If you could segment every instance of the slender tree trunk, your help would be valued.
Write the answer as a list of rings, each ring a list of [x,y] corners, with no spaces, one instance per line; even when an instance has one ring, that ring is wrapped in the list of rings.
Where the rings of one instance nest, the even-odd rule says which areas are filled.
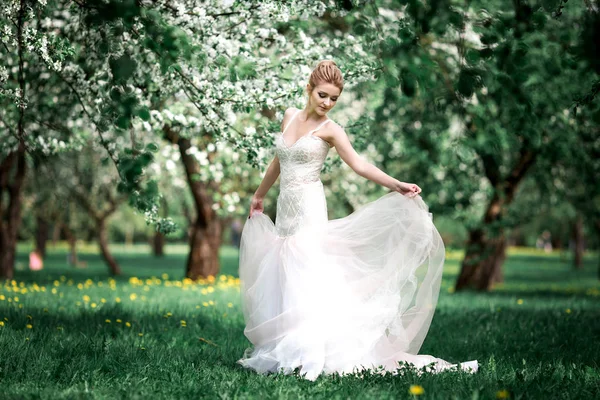
[[[53,226],[52,235],[52,246],[55,247],[57,243],[60,238],[61,226],[62,224],[59,222],[55,222]]]
[[[62,230],[69,245],[69,254],[68,261],[69,265],[76,267],[78,266],[78,258],[76,246],[76,239],[74,234],[66,224],[61,224]]]
[[[102,219],[96,219],[96,226],[98,238],[98,243],[100,248],[101,254],[104,260],[108,266],[111,274],[114,275],[121,275],[121,269],[119,265],[111,253],[108,246],[108,236],[106,226],[106,218]]]
[[[572,236],[574,245],[573,249],[574,253],[574,268],[579,270],[583,269],[584,238],[583,231],[583,217],[580,215],[578,215],[573,225]]]
[[[46,254],[46,244],[48,240],[49,236],[49,226],[48,221],[44,218],[38,215],[36,218],[36,226],[37,224],[35,237],[36,243],[36,250],[41,257],[44,258]]]
[[[221,242],[221,224],[213,207],[213,201],[208,192],[206,184],[197,179],[200,174],[200,166],[197,161],[188,151],[192,145],[190,140],[182,137],[165,125],[164,129],[165,137],[172,142],[178,144],[182,162],[185,170],[188,184],[193,197],[196,214],[191,227],[189,244],[190,248],[186,266],[186,276],[194,280],[201,277],[215,276],[219,271],[220,267],[218,253]]]
[[[155,257],[160,257],[164,256],[164,251],[165,237],[163,233],[156,231],[158,232],[155,232],[153,237],[152,242],[153,253]]]
[[[596,233],[598,238],[600,238],[600,219],[597,219],[595,222]],[[600,281],[600,251],[598,251],[598,278]]]
[[[21,197],[26,170],[25,150],[23,146],[19,146],[18,150],[6,156],[0,163],[0,279],[12,279],[14,276],[14,271],[18,230],[21,222]]]

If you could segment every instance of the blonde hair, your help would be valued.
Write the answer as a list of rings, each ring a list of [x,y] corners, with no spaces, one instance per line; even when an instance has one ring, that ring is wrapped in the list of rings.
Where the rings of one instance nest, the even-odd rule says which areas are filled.
[[[340,70],[335,62],[331,60],[321,60],[312,72],[309,79],[309,84],[313,90],[318,84],[327,83],[331,84],[335,86],[340,89],[340,94],[343,90],[344,83],[342,74]]]

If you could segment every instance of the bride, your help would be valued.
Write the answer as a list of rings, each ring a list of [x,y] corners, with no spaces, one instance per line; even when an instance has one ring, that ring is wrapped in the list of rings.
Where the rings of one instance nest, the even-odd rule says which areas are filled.
[[[367,369],[397,373],[405,365],[436,372],[452,368],[476,372],[478,368],[477,360],[454,365],[442,359],[418,353],[429,328],[438,298],[445,256],[445,248],[426,205],[419,196],[421,189],[418,185],[397,180],[361,158],[353,148],[345,131],[327,116],[338,100],[343,90],[343,77],[335,62],[326,60],[320,62],[311,74],[307,87],[308,101],[303,110],[291,108],[286,111],[275,144],[276,155],[251,201],[250,213],[242,231],[239,266],[241,297],[246,325],[244,333],[254,347],[247,348],[238,363],[259,373],[280,372],[291,375],[297,368],[304,378],[314,380],[321,374],[352,373]],[[344,218],[328,220],[326,201],[320,175],[325,158],[332,147],[358,175],[389,188],[391,192],[363,206]],[[281,175],[275,225],[263,211],[263,199],[279,175]]]

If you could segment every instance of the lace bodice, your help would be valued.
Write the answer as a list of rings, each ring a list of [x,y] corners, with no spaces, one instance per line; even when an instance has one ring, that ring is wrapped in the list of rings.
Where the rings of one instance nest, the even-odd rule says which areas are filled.
[[[301,137],[294,143],[288,146],[284,138],[284,134],[289,125],[299,112],[299,109],[294,115],[282,133],[278,134],[275,142],[277,155],[280,163],[280,190],[284,190],[288,188],[296,187],[303,184],[317,182],[320,178],[320,173],[330,148],[328,143],[319,137],[312,134],[330,121],[329,119],[323,122],[320,126]]]
[[[280,165],[280,191],[277,203],[276,226],[279,237],[287,237],[296,234],[302,227],[311,226],[324,226],[327,222],[327,208],[322,184],[320,180],[320,173],[329,150],[329,143],[317,136],[312,134],[331,120],[327,119],[319,126],[298,139],[295,143],[288,146],[284,137],[285,132],[300,110],[298,110],[282,132],[277,137],[275,142],[276,150]]]

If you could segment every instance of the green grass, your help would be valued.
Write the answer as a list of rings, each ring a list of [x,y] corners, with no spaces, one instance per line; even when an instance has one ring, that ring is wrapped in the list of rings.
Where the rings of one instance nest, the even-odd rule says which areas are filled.
[[[597,256],[587,256],[584,271],[573,271],[568,259],[529,250],[512,250],[505,266],[505,283],[489,294],[451,292],[458,271],[460,254],[449,253],[439,303],[429,333],[420,352],[455,362],[479,359],[480,371],[475,375],[459,372],[418,375],[410,372],[403,376],[381,375],[321,377],[314,382],[283,375],[261,376],[234,363],[249,345],[243,334],[244,323],[240,307],[236,249],[224,247],[221,253],[223,277],[217,276],[214,284],[182,282],[186,249],[180,246],[167,247],[167,257],[157,259],[147,254],[145,246],[128,247],[114,246],[115,253],[123,268],[124,276],[112,281],[94,248],[83,248],[80,257],[88,262],[86,270],[66,267],[64,247],[51,250],[44,271],[17,271],[17,280],[0,287],[0,360],[0,399],[63,398],[264,398],[385,399],[410,398],[409,387],[417,384],[424,388],[423,399],[494,399],[499,391],[506,390],[513,399],[525,398],[582,399],[600,397],[600,285],[596,278]],[[19,262],[22,269],[25,264],[28,245],[20,247]]]

